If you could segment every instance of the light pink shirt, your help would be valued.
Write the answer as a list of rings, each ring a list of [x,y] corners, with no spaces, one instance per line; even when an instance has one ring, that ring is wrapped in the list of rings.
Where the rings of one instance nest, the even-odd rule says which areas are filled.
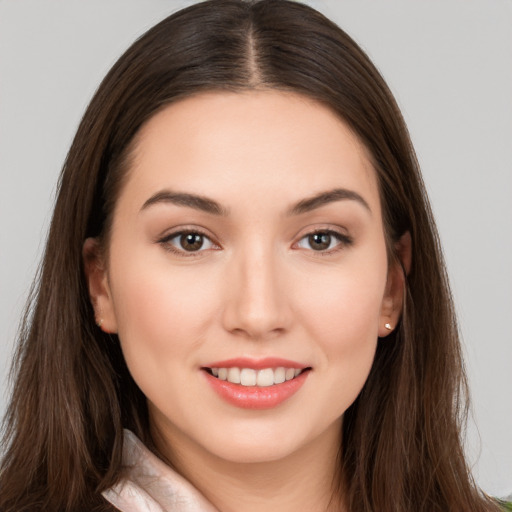
[[[103,492],[103,496],[118,509],[123,512],[219,512],[216,508],[211,504],[186,480],[148,450],[142,443],[131,431],[124,430],[123,463],[126,469],[124,478],[114,486]]]

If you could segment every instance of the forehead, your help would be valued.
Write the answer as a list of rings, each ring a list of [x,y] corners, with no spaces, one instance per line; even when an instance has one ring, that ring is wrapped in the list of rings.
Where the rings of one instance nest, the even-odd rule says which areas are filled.
[[[273,194],[284,202],[340,186],[356,190],[370,196],[369,202],[379,201],[376,175],[365,148],[355,134],[331,109],[309,98],[293,93],[269,90],[238,93],[226,92],[203,93],[177,102],[166,107],[151,118],[140,130],[135,140],[125,188],[127,193],[148,196],[160,188],[180,189],[210,196],[227,203],[244,194]]]

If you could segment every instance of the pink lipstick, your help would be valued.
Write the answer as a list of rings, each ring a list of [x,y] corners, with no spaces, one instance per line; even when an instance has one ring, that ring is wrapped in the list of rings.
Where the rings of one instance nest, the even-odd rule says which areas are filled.
[[[296,393],[301,388],[308,376],[311,368],[297,362],[279,358],[254,359],[250,358],[237,358],[214,362],[202,368],[208,383],[219,396],[229,403],[237,407],[248,409],[268,409],[278,406]]]

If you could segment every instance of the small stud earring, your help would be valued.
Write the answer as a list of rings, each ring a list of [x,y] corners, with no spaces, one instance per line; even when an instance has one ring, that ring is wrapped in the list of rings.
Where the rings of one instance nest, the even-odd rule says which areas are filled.
[[[392,328],[390,323],[386,323],[384,326],[387,330],[391,331],[392,329]]]
[[[98,321],[97,319],[97,323],[96,321],[98,327],[101,328],[103,323],[103,319],[101,317]]]

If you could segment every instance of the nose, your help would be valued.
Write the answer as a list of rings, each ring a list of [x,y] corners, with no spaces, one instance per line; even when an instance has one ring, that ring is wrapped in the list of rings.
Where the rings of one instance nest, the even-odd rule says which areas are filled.
[[[276,337],[289,329],[291,320],[291,312],[289,300],[289,291],[286,286],[285,277],[279,267],[279,257],[270,250],[262,247],[256,250],[253,244],[252,249],[247,250],[233,258],[224,284],[225,288],[225,307],[223,313],[223,320],[224,328],[234,334],[255,340],[263,340]]]

